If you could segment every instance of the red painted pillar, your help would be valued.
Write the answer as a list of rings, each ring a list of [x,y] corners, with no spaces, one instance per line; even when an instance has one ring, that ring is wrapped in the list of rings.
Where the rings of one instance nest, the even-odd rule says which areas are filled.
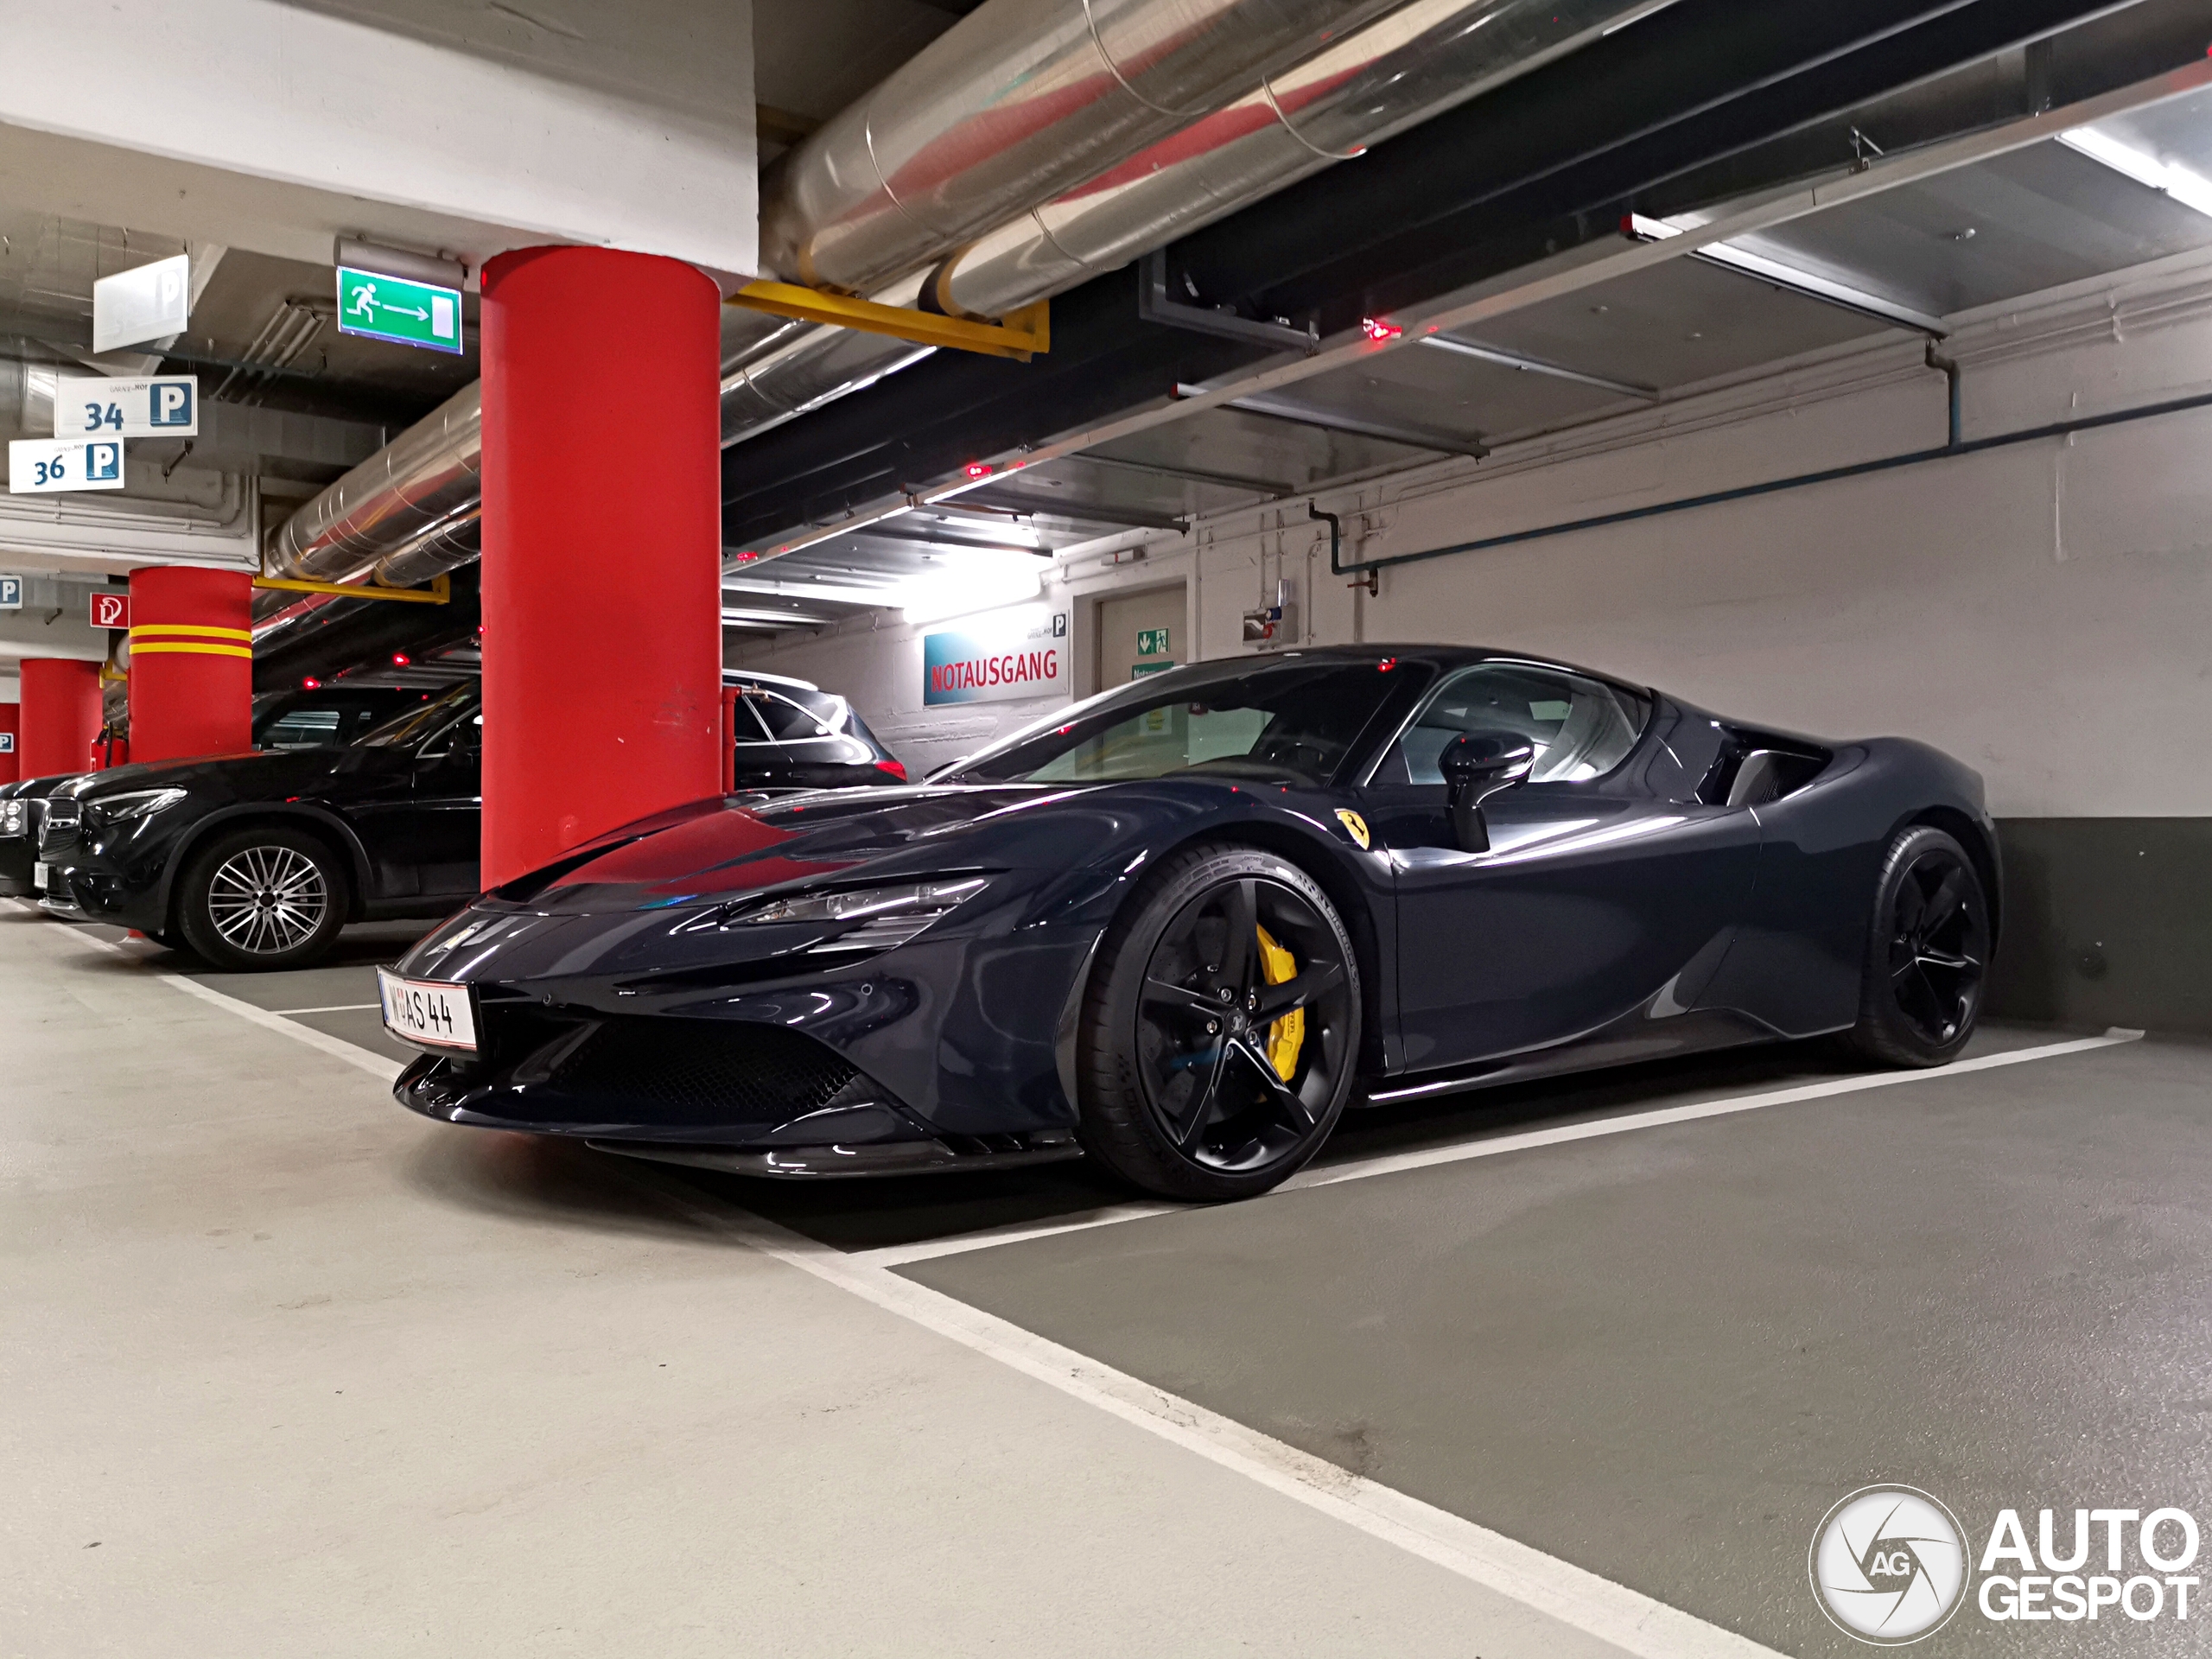
[[[0,785],[13,783],[20,779],[19,754],[21,726],[18,702],[0,703]]]
[[[24,658],[21,664],[21,775],[25,778],[79,773],[88,769],[88,757],[103,723],[99,663],[59,658]]]
[[[143,762],[245,752],[251,748],[252,677],[251,577],[245,573],[187,567],[147,567],[130,572],[131,617],[129,696],[131,759]]]
[[[691,267],[664,257],[569,246],[518,251],[488,262],[482,281],[484,724],[482,880],[487,887],[513,879],[590,837],[635,818],[717,793],[721,781],[719,298],[715,284]]]

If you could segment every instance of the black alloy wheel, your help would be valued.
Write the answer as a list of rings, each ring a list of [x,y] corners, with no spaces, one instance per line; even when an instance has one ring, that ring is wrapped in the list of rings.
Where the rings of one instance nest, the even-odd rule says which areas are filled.
[[[200,957],[218,967],[246,971],[292,969],[310,965],[329,953],[346,918],[350,896],[341,862],[327,846],[311,835],[283,826],[262,826],[221,836],[195,855],[179,883],[174,932]]]
[[[1887,1065],[1923,1067],[1941,1065],[1956,1057],[1975,1030],[1992,953],[1992,933],[1986,895],[1974,864],[1955,837],[1930,826],[1914,826],[1899,833],[1888,851],[1878,883],[1863,988],[1860,1020],[1851,1035],[1862,1053]]]
[[[1303,1165],[1327,1138],[1350,1094],[1358,1050],[1360,995],[1357,957],[1341,919],[1317,883],[1287,861],[1255,849],[1212,846],[1166,860],[1108,935],[1090,982],[1079,1055],[1082,1091],[1080,1136],[1088,1150],[1134,1184],[1164,1196],[1215,1200],[1250,1196],[1274,1187]]]

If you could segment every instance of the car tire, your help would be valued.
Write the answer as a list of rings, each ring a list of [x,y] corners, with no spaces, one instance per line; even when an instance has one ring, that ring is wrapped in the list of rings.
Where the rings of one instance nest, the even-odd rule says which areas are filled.
[[[1965,1047],[1978,1022],[1991,954],[1992,933],[1986,893],[1973,860],[1955,838],[1937,828],[1918,824],[1897,832],[1886,851],[1877,883],[1864,967],[1859,1020],[1848,1036],[1851,1045],[1864,1057],[1887,1066],[1923,1068],[1947,1065]]]
[[[343,863],[329,846],[312,834],[286,825],[242,828],[219,836],[194,855],[180,879],[173,934],[209,965],[231,971],[272,971],[311,966],[330,954],[346,918],[351,896]]]
[[[1328,1138],[1349,1097],[1360,1050],[1361,986],[1353,942],[1336,909],[1313,879],[1282,857],[1255,848],[1213,843],[1173,854],[1152,872],[1104,936],[1086,988],[1077,1033],[1078,1139],[1087,1153],[1134,1185],[1160,1196],[1209,1202],[1248,1198],[1272,1189],[1303,1166]]]

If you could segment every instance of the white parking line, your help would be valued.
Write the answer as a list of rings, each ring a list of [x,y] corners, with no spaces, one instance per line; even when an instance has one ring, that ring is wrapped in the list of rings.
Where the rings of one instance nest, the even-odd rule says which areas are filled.
[[[2120,1045],[2141,1039],[2142,1031],[2112,1027],[2105,1034],[1974,1058],[1938,1068],[1869,1073],[1753,1094],[1479,1139],[1302,1171],[1267,1197],[1555,1145],[1910,1083],[1929,1081]],[[1188,1205],[1133,1204],[1094,1210],[1051,1224],[982,1231],[855,1253],[855,1261],[885,1268],[1192,1209]]]
[[[144,970],[155,978],[183,993],[226,1010],[266,1029],[280,1033],[341,1061],[369,1072],[388,1084],[395,1082],[405,1064],[298,1023],[273,1012],[213,989],[185,976],[149,967]],[[84,928],[68,929],[69,937],[94,948],[143,964],[142,954],[101,938]]]
[[[1309,1453],[862,1259],[809,1240],[740,1209],[710,1206],[642,1173],[625,1170],[623,1179],[705,1225],[1256,1483],[1640,1659],[1776,1659],[1774,1650]]]
[[[321,1007],[276,1010],[270,1011],[286,1017],[343,1012],[379,1010],[382,1005],[376,1003],[351,1005],[334,1005]]]

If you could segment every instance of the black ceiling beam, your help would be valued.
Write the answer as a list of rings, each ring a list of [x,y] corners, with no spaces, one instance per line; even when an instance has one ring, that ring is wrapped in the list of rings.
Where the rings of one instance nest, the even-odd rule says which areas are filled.
[[[444,606],[416,605],[387,601],[334,600],[257,652],[252,671],[256,692],[297,688],[306,677],[329,682],[349,671],[388,664],[391,654],[402,651],[418,659],[473,637],[481,620],[479,591],[481,565],[472,563],[452,573],[449,602]]]
[[[1674,7],[1201,232],[1175,251],[1208,302],[1241,300],[1270,315],[1319,307],[1340,327],[1383,295],[1394,308],[1527,264],[1559,247],[1612,233],[1621,208],[1666,181],[2112,6],[2109,0],[1871,0],[1827,7],[1770,6],[1763,0],[1681,0]],[[944,353],[724,453],[725,541],[737,545],[808,518],[828,518],[913,482],[1163,398],[1176,381],[1206,381],[1258,360],[1261,349],[1165,328],[1135,327],[1135,277],[1124,269],[1054,301],[1054,351],[1026,366]]]

